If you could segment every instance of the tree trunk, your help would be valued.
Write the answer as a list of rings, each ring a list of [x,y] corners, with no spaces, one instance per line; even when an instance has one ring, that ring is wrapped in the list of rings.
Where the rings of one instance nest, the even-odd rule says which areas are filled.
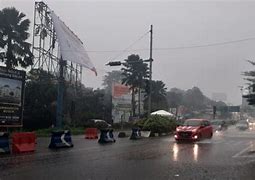
[[[135,95],[134,88],[132,88],[132,103],[131,101],[132,107],[132,116],[135,117]]]
[[[6,63],[5,61],[6,67],[7,69],[11,69],[12,67],[12,61],[11,63],[12,60],[10,56],[12,55],[11,44],[11,40],[9,37],[8,42],[7,48],[6,59]]]
[[[140,118],[141,112],[141,107],[140,109],[141,105],[141,89],[139,86],[138,93],[139,93],[138,96],[138,114]]]

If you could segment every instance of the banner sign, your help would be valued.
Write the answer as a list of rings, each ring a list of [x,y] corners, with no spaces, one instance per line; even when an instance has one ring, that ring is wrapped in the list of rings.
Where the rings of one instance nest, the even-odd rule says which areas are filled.
[[[76,63],[93,71],[94,71],[97,76],[97,74],[96,70],[87,53],[85,49],[81,40],[65,25],[65,23],[60,20],[54,12],[51,12],[51,15],[54,27],[60,48],[60,52],[63,59],[64,60],[70,61]]]
[[[240,106],[220,106],[216,108],[218,109],[217,110],[221,112],[226,112],[224,113],[229,112],[240,112]]]
[[[112,118],[114,123],[123,122],[127,122],[129,119],[130,114],[131,110],[131,100],[132,98],[131,93],[129,87],[121,84],[114,83],[112,86],[112,102],[113,106],[112,111]]]
[[[25,75],[26,75],[25,71],[23,71],[12,69],[8,69],[5,67],[1,67],[0,65],[0,127],[22,127],[23,105],[24,93]]]

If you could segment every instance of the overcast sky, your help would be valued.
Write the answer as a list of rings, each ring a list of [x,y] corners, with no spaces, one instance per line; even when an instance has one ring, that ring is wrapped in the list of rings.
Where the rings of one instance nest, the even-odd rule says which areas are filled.
[[[121,67],[106,67],[105,64],[119,55],[118,50],[123,50],[149,30],[151,23],[154,27],[154,31],[153,44],[154,48],[169,48],[208,44],[236,40],[255,37],[255,2],[249,1],[196,1],[188,0],[169,1],[165,0],[157,1],[147,1],[143,0],[139,1],[113,1],[59,0],[47,0],[46,2],[49,6],[80,38],[84,43],[86,49],[91,59],[98,71],[97,78],[91,71],[84,69],[83,76],[83,83],[88,87],[101,87],[103,77],[107,71],[119,69]],[[175,49],[161,50],[155,49],[153,52],[153,79],[157,80],[161,80],[166,84],[168,89],[175,87],[183,89],[187,89],[197,86],[209,97],[215,92],[222,92],[227,94],[228,102],[234,104],[239,104],[241,100],[241,95],[239,86],[246,84],[241,73],[247,70],[254,68],[244,60],[247,59],[255,60],[255,40],[251,40],[233,44],[187,49]],[[34,0],[0,0],[0,8],[12,6],[25,13],[32,23],[33,19]],[[129,52],[122,53],[118,60],[124,59],[129,55],[133,53],[139,54],[144,59],[149,58],[149,34],[131,48]],[[114,51],[112,52],[101,52],[103,51]]]

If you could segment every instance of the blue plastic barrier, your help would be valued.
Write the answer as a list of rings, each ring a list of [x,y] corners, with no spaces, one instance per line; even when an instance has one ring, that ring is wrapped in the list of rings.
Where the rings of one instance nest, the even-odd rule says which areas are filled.
[[[99,137],[98,143],[103,143],[101,144],[106,143],[111,143],[116,141],[113,134],[113,129],[100,129],[100,139]]]
[[[5,132],[0,132],[0,154],[8,154],[10,153],[9,140],[9,134]]]
[[[140,128],[132,128],[132,132],[130,138],[132,140],[136,140],[141,138],[141,133]]]
[[[71,137],[71,132],[68,130],[64,130],[66,131],[52,131],[51,141],[49,145],[49,148],[55,148],[53,149],[62,148],[68,148],[73,147],[73,145]]]

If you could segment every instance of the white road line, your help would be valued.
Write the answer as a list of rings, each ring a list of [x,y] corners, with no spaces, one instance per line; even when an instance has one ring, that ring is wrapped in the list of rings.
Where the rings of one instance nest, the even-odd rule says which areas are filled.
[[[244,149],[233,156],[231,157],[235,158],[239,157],[245,152],[252,148],[252,145],[250,145]]]

